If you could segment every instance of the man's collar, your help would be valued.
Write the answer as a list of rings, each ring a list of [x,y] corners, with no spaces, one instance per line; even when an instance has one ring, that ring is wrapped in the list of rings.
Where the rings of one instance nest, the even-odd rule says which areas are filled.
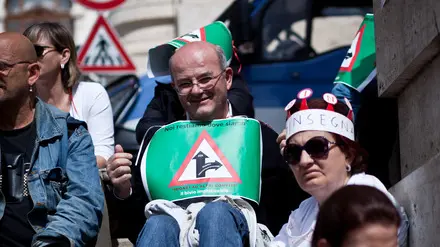
[[[227,101],[228,105],[228,112],[226,118],[231,118],[233,116],[232,107],[229,101],[230,100]]]
[[[36,105],[35,116],[36,120],[37,136],[38,141],[42,141],[49,140],[55,137],[63,135],[63,127],[58,123],[57,119],[66,119],[69,114],[60,110],[54,106],[43,102],[41,99],[37,98]]]
[[[232,105],[230,104],[229,100],[227,100],[228,106],[228,112],[226,116],[226,118],[230,118],[233,117]],[[188,112],[186,112],[187,120],[190,120]]]

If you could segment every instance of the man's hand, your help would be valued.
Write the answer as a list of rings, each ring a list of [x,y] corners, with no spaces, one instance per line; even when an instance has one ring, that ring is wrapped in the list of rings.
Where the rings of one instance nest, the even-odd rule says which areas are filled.
[[[284,129],[279,135],[276,141],[279,144],[281,155],[283,155],[284,148],[286,145],[286,129]]]
[[[131,170],[130,166],[132,165],[131,159],[134,157],[129,153],[125,153],[121,145],[115,145],[115,154],[110,157],[107,162],[107,173],[114,188],[114,192],[117,197],[124,199],[130,196],[131,186],[131,182],[130,180],[132,176],[131,174]]]

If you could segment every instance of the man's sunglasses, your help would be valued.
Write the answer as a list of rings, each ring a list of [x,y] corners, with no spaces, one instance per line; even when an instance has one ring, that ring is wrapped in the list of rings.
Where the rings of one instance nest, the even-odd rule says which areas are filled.
[[[49,49],[51,48],[55,50],[58,50],[55,47],[47,46],[38,45],[34,44],[34,48],[36,52],[37,56],[37,57],[41,58],[44,54],[45,49]]]
[[[332,142],[322,136],[318,136],[310,139],[302,146],[294,144],[288,144],[285,146],[283,154],[285,162],[290,165],[297,165],[300,161],[303,150],[307,152],[311,158],[322,159],[320,158],[325,158],[328,154],[331,148],[331,144],[337,144],[336,142]]]

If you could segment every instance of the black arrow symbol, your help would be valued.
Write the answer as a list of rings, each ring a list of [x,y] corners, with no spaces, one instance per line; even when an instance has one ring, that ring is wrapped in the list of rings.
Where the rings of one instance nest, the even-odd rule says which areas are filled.
[[[197,176],[198,177],[205,177],[205,174],[207,170],[213,169],[218,170],[223,165],[220,162],[216,161],[215,162],[211,162],[207,163],[203,166],[202,170],[198,171]]]
[[[209,158],[202,152],[200,151],[192,158],[196,160],[196,178],[203,177],[205,176],[204,172],[203,174],[204,175],[200,176],[200,172],[203,168],[205,164],[206,158]]]
[[[215,170],[219,169],[222,165],[221,163],[217,161],[213,162],[206,163],[206,158],[210,158],[201,151],[194,156],[194,158],[192,158],[196,160],[196,177],[198,178],[205,177],[206,175],[206,171],[211,169],[215,169]]]

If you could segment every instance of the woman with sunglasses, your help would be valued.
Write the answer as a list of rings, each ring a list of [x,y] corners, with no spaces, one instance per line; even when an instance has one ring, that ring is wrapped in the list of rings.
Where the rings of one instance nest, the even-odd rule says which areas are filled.
[[[44,23],[34,24],[26,29],[23,34],[33,43],[36,50],[41,71],[39,79],[36,84],[36,90],[39,97],[46,102],[55,106],[62,110],[70,113],[70,115],[79,120],[86,122],[94,144],[96,159],[99,168],[105,168],[107,159],[114,153],[114,140],[113,115],[108,94],[100,83],[82,82],[78,82],[80,72],[77,63],[77,56],[73,39],[69,31],[63,25],[56,23],[46,22]]]
[[[298,93],[297,99],[293,100],[286,108],[287,113],[286,132],[286,145],[283,151],[283,157],[292,171],[301,189],[312,195],[300,204],[299,208],[292,212],[287,222],[273,241],[272,246],[310,247],[316,220],[320,205],[334,192],[345,185],[355,184],[372,186],[392,197],[387,191],[385,187],[376,177],[365,174],[366,162],[367,155],[363,150],[354,140],[353,112],[347,100],[346,104],[339,102],[333,94],[326,94],[321,98],[310,98],[313,93],[311,89],[304,89]],[[403,210],[398,210],[401,212],[402,222],[399,232],[399,243],[403,245],[406,239],[408,224]]]
[[[108,177],[105,171],[107,159],[114,153],[114,138],[113,115],[109,98],[107,92],[101,84],[89,82],[79,82],[80,72],[77,66],[77,56],[75,46],[72,35],[65,27],[57,23],[45,22],[30,26],[23,33],[34,45],[38,58],[38,62],[40,66],[40,76],[36,84],[36,93],[42,100],[57,107],[65,112],[69,112],[71,116],[86,123],[94,145],[97,164],[102,179],[107,181]],[[111,246],[110,231],[106,204],[103,221],[98,237],[96,246]]]

